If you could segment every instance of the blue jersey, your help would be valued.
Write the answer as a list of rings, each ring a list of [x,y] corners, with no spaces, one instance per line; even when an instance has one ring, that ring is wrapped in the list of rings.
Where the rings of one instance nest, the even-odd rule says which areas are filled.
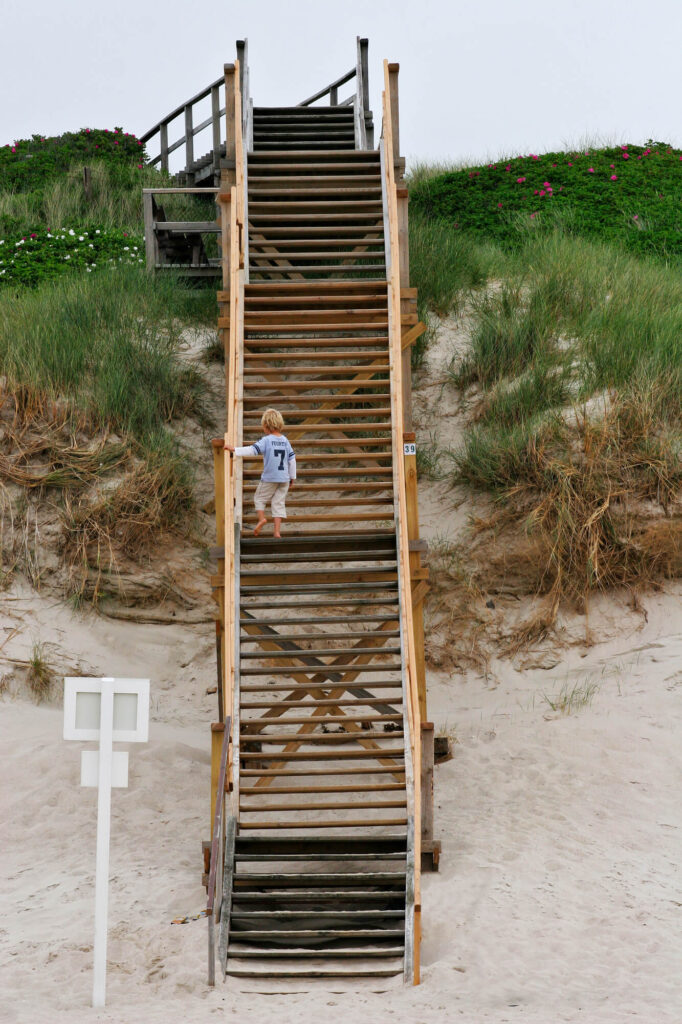
[[[289,463],[296,457],[289,440],[283,435],[267,434],[252,446],[256,454],[262,455],[264,464],[261,481],[283,483],[290,481],[290,472]]]

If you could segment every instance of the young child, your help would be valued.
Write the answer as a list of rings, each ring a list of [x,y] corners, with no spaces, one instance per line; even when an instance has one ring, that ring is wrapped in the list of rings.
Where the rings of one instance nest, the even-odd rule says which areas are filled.
[[[236,456],[250,456],[261,455],[263,459],[263,471],[254,496],[255,509],[258,513],[258,520],[253,532],[257,537],[267,521],[265,511],[267,502],[271,501],[274,530],[274,537],[281,538],[281,520],[286,517],[285,499],[287,492],[291,489],[296,478],[296,459],[291,444],[283,433],[284,421],[280,412],[272,408],[267,408],[260,419],[265,436],[252,445],[236,447],[226,444],[225,449],[230,451]]]

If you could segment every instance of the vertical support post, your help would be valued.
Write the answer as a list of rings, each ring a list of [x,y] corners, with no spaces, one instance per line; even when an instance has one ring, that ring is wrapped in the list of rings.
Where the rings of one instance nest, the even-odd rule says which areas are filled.
[[[388,72],[390,105],[392,120],[393,163],[395,167],[400,163],[399,114],[399,92],[398,87],[399,63],[388,63]],[[396,183],[398,185],[402,184],[402,173]],[[390,158],[390,154],[387,154],[387,158]]]
[[[220,163],[220,148],[221,144],[220,135],[220,93],[219,86],[213,86],[211,90],[212,141],[213,155],[213,163],[214,179],[219,175]]]
[[[228,192],[235,181],[236,143],[235,108],[235,64],[224,64],[225,84],[225,133],[226,151],[224,160],[221,164],[221,188],[222,192]]]
[[[368,58],[368,38],[358,38],[358,62],[361,73],[362,87],[362,105],[363,115],[369,114],[369,103]]]
[[[103,678],[101,690],[99,746],[98,811],[96,859],[95,916],[93,996],[92,1007],[105,1007],[108,912],[109,860],[111,817],[111,796],[113,737],[113,678]]]
[[[186,163],[185,170],[187,174],[191,174],[191,167],[194,162],[194,147],[193,120],[192,104],[187,104],[184,109],[185,131],[185,159]]]
[[[239,83],[241,95],[244,96],[244,80],[245,70],[247,62],[246,57],[246,40],[237,40],[236,43],[237,59],[239,63]]]
[[[418,480],[417,474],[415,434],[408,432],[403,433],[406,495],[407,530],[411,547],[415,547],[419,537]],[[413,599],[413,616],[415,667],[418,683],[420,715],[422,721],[426,719],[427,709],[423,616],[423,599]],[[419,588],[425,573],[421,564],[421,555],[419,550],[411,550],[409,555],[412,593]]]
[[[168,172],[169,170],[169,158],[168,135],[168,124],[165,122],[160,125],[159,135],[160,139],[160,166],[163,171]]]
[[[421,822],[422,838],[422,850],[424,854],[432,849],[433,845],[434,817],[434,790],[433,786],[434,766],[434,723],[423,721],[421,725],[422,755],[421,775],[422,795],[422,818]]]
[[[211,771],[210,834],[212,834],[213,826],[214,814],[218,793],[223,735],[225,726],[223,722],[215,722],[211,724]]]
[[[336,86],[331,87],[329,92],[330,100],[330,106],[338,106],[338,87]]]
[[[157,250],[156,237],[154,223],[154,201],[152,191],[143,191],[143,198],[144,232],[145,242],[146,266],[148,271],[154,271],[157,260]]]

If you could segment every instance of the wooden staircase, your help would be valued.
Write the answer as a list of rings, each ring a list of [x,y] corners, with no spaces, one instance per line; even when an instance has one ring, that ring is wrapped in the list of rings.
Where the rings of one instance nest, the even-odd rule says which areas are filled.
[[[356,119],[348,106],[254,108],[252,125],[240,113],[239,73],[234,79],[236,137],[234,185],[223,187],[224,287],[219,296],[226,352],[228,441],[240,445],[260,437],[260,415],[268,405],[281,410],[297,459],[299,478],[288,498],[284,538],[252,537],[253,495],[261,470],[260,460],[229,460],[216,443],[216,511],[220,561],[215,593],[220,607],[220,717],[231,720],[232,731],[219,948],[226,975],[254,979],[402,977],[419,982],[420,734],[402,438],[401,315],[395,181],[380,151],[357,148]]]

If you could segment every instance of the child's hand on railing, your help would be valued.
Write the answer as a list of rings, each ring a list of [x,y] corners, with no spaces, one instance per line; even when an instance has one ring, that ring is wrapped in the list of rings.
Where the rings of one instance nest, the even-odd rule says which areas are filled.
[[[295,480],[290,480],[289,485],[289,491],[292,491],[294,488]]]
[[[235,447],[229,444],[225,443],[224,448],[224,450],[229,451],[232,453],[235,451]]]

